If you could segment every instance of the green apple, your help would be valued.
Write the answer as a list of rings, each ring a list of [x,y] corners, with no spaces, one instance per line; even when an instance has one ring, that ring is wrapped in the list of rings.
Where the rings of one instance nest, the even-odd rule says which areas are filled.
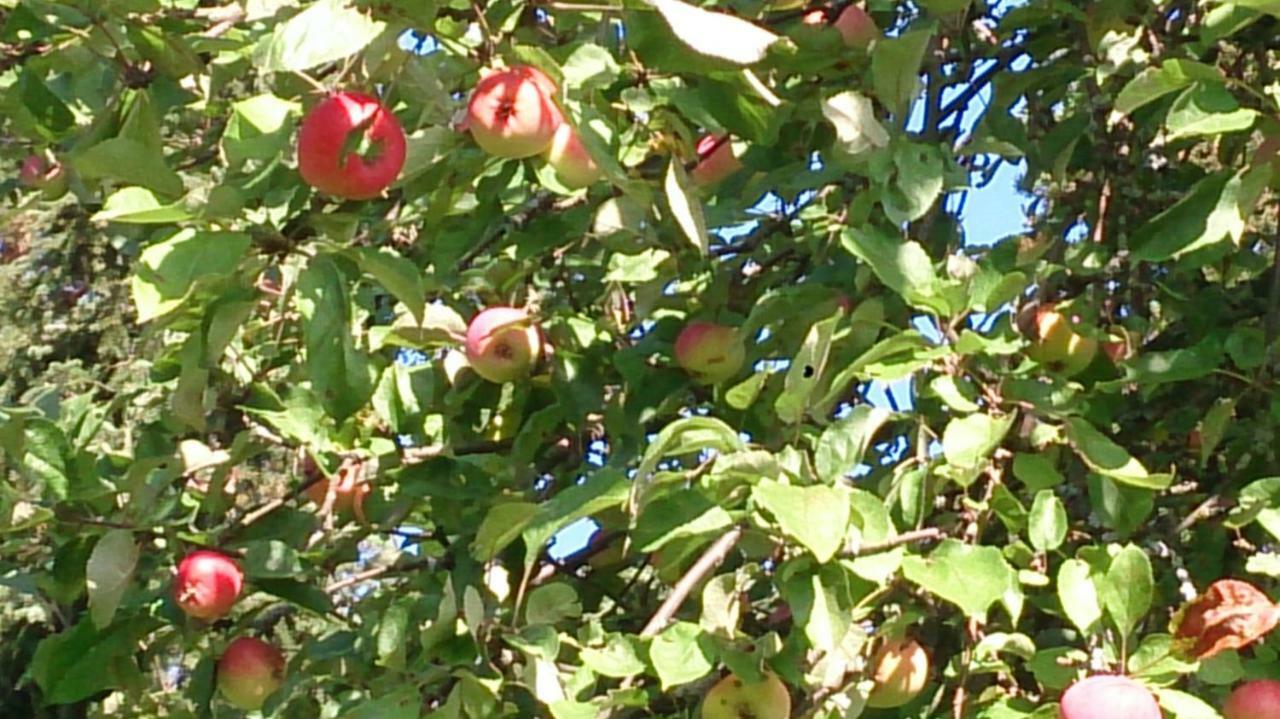
[[[1093,360],[1098,350],[1098,339],[1077,332],[1070,318],[1050,307],[1041,308],[1036,314],[1033,331],[1032,345],[1027,351],[1028,356],[1040,364],[1068,376],[1077,374],[1085,369]]]
[[[929,673],[929,659],[925,651],[917,642],[910,640],[895,640],[887,643],[877,651],[871,662],[873,673],[874,686],[868,697],[867,705],[874,708],[891,708],[904,705],[916,697],[925,688]]]
[[[775,674],[766,671],[762,680],[751,684],[732,674],[723,678],[710,689],[703,700],[700,716],[704,719],[789,719],[792,701],[785,685]]]

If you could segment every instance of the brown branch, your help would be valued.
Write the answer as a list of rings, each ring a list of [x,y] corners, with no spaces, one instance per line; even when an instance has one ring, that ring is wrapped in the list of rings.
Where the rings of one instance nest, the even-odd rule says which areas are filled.
[[[652,638],[665,628],[696,585],[714,568],[720,564],[741,538],[743,531],[741,527],[734,527],[714,542],[706,551],[680,579],[640,633],[640,638]]]
[[[885,552],[907,544],[935,540],[947,536],[947,532],[934,526],[906,532],[890,539],[876,543],[862,545],[851,551],[842,553],[841,558],[856,558]]]

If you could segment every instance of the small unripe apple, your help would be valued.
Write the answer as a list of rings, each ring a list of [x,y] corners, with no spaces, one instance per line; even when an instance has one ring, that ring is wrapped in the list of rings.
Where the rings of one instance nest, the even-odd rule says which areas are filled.
[[[322,192],[346,199],[360,200],[376,197],[394,182],[403,166],[406,154],[406,140],[402,127],[394,114],[374,97],[357,92],[339,92],[326,97],[309,112],[300,126],[297,143],[298,169],[304,181]]]
[[[745,348],[735,329],[707,321],[695,321],[688,324],[677,337],[674,348],[676,363],[702,383],[713,384],[730,378],[740,370],[745,360]]]
[[[179,564],[173,587],[174,598],[179,607],[188,615],[199,619],[212,620],[225,616],[236,602],[243,588],[243,574],[234,560],[224,554],[207,550],[198,550],[186,556]]]
[[[509,382],[529,375],[540,356],[542,345],[541,333],[524,310],[508,307],[493,307],[482,311],[473,318],[467,329],[465,343],[467,360],[475,372],[488,381],[499,383]]]
[[[872,42],[880,37],[880,32],[875,22],[865,10],[855,5],[851,5],[843,10],[834,22],[834,26],[841,35],[846,45],[857,48],[866,49]]]
[[[1268,679],[1247,682],[1239,686],[1229,695],[1222,712],[1224,719],[1280,719],[1280,681]]]
[[[1029,357],[1039,363],[1068,376],[1074,375],[1085,369],[1093,360],[1098,350],[1098,339],[1077,333],[1074,328],[1071,319],[1049,306],[1038,309],[1034,321],[1032,345],[1027,351]]]
[[[887,643],[878,650],[872,660],[874,686],[867,698],[867,706],[878,708],[891,708],[904,705],[916,697],[924,688],[928,680],[929,670],[929,659],[923,648],[914,640],[895,640]]]
[[[469,101],[466,125],[476,142],[488,153],[503,158],[523,158],[539,154],[548,149],[564,117],[555,102],[556,86],[546,74],[534,67],[521,65],[489,73],[478,82]]]
[[[699,140],[695,148],[699,159],[690,174],[694,183],[700,186],[708,186],[717,183],[744,167],[734,154],[731,139],[726,135],[706,135]]]
[[[1060,719],[1162,719],[1162,713],[1152,693],[1143,685],[1129,678],[1116,675],[1095,675],[1074,683],[1062,695],[1059,708]]]
[[[579,189],[595,183],[601,176],[600,169],[581,140],[577,131],[569,122],[562,122],[555,133],[547,153],[547,162],[555,169],[557,178],[568,189]]]
[[[267,697],[279,689],[283,681],[286,664],[284,657],[278,649],[270,644],[252,637],[238,637],[229,644],[217,662],[217,684],[224,697],[234,705],[247,711],[254,711],[261,708]]]
[[[707,693],[701,706],[701,718],[706,719],[788,719],[791,711],[791,700],[785,684],[772,672],[765,671],[762,681],[750,683],[731,673],[715,684]]]

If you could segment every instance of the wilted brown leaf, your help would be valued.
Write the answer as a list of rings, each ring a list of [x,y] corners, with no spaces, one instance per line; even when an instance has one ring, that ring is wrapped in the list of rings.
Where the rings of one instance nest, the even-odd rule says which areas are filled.
[[[1215,582],[1201,595],[1182,608],[1175,616],[1171,624],[1171,631],[1196,659],[1207,659],[1222,651],[1244,647],[1263,637],[1280,622],[1280,605],[1274,604],[1266,594],[1247,582],[1230,579]]]

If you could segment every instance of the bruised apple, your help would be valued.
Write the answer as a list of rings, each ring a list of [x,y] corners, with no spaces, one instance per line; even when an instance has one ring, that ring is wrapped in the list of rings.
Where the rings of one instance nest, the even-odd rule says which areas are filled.
[[[1140,683],[1126,677],[1115,675],[1095,675],[1072,684],[1064,693],[1060,702],[1059,719],[1162,719],[1162,713],[1152,693]]]
[[[236,602],[243,588],[243,574],[234,560],[218,551],[198,550],[186,556],[179,564],[173,590],[176,603],[187,615],[204,620],[213,620],[225,616]]]
[[[372,96],[355,92],[337,92],[327,97],[314,107],[303,120],[298,135],[298,168],[303,180],[320,191],[340,198],[358,200],[376,197],[394,182],[403,166],[406,154],[406,140],[402,127],[393,113]]]
[[[591,185],[601,177],[601,171],[580,138],[578,131],[569,122],[562,122],[555,133],[547,153],[547,162],[555,171],[558,180],[569,189],[579,189]]]
[[[901,706],[915,698],[925,688],[929,673],[929,659],[923,648],[914,640],[898,640],[887,643],[878,650],[872,660],[874,686],[867,699],[867,705],[876,708],[889,708]]]
[[[1231,693],[1223,707],[1222,716],[1226,719],[1280,719],[1280,681],[1265,679],[1246,682],[1239,686]]]
[[[482,311],[473,318],[466,332],[465,349],[468,362],[476,373],[490,382],[503,383],[515,380],[530,374],[541,353],[542,343],[540,332],[524,310],[510,307],[493,307]]]
[[[741,369],[745,359],[745,348],[735,329],[707,321],[695,321],[688,324],[676,338],[674,353],[677,364],[702,383],[713,384],[732,377]]]
[[[731,140],[728,135],[707,135],[698,140],[695,148],[699,159],[689,175],[694,183],[700,186],[707,186],[715,184],[741,169],[743,165],[735,156]]]
[[[1071,319],[1049,306],[1036,312],[1033,329],[1032,345],[1027,351],[1028,356],[1040,364],[1069,376],[1077,374],[1092,362],[1098,350],[1098,341],[1094,338],[1076,332]]]
[[[268,696],[278,690],[283,681],[286,663],[282,654],[277,648],[266,642],[252,637],[239,637],[229,644],[217,662],[217,685],[226,699],[234,705],[247,711],[254,711],[260,709]]]
[[[789,719],[791,708],[791,701],[787,688],[774,673],[766,671],[762,680],[750,684],[732,673],[719,681],[707,693],[702,703],[701,714],[702,719]]]
[[[549,149],[556,131],[564,118],[555,102],[556,86],[546,74],[534,67],[520,65],[488,73],[475,86],[468,106],[466,126],[478,144],[489,154],[506,158],[523,158],[539,154]]]

